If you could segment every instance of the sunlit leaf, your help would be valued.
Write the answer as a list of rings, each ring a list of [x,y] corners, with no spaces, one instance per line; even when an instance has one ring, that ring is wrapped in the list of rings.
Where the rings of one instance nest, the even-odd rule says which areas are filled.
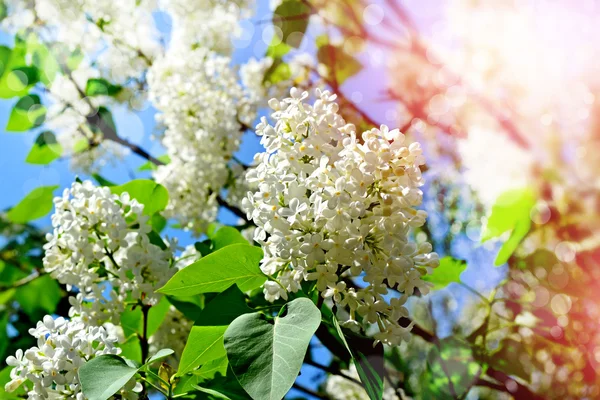
[[[59,186],[42,186],[31,191],[23,200],[7,212],[7,218],[14,223],[24,223],[38,219],[48,214],[53,209],[53,193]]]
[[[224,341],[230,366],[242,387],[255,400],[269,399],[274,400],[282,399],[291,388],[299,373],[310,341],[321,321],[321,314],[317,307],[308,298],[298,298],[286,304],[286,314],[282,317],[278,316],[273,320],[268,320],[263,313],[244,314],[233,321],[226,331]]]

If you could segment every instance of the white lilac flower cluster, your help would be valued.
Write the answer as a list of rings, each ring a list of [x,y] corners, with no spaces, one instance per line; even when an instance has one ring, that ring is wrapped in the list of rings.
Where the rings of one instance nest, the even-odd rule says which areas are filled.
[[[218,197],[224,188],[231,186],[243,187],[235,184],[243,174],[233,169],[232,156],[238,150],[244,128],[254,121],[259,99],[243,86],[249,82],[240,83],[239,73],[232,67],[231,53],[233,36],[239,29],[239,20],[248,13],[248,3],[241,1],[198,0],[194,1],[166,1],[161,5],[173,18],[173,38],[166,54],[157,60],[149,70],[148,77],[151,101],[160,112],[156,119],[166,128],[161,140],[171,161],[166,166],[160,166],[154,174],[155,179],[166,187],[171,195],[167,213],[172,217],[177,218],[183,227],[200,235],[216,218],[219,206]],[[260,83],[263,77],[259,73],[251,76]],[[241,192],[235,188],[231,192],[236,203],[235,194]]]
[[[370,398],[363,387],[359,384],[347,378],[351,378],[358,381],[359,377],[357,370],[354,364],[351,364],[348,370],[342,370],[341,373],[345,376],[335,375],[328,375],[325,386],[325,391],[331,400],[368,400]],[[386,385],[382,399],[385,400],[409,400],[410,398],[405,395],[400,388],[401,396],[400,398],[392,387]]]
[[[8,357],[6,361],[9,366],[13,368],[10,373],[11,380],[5,385],[5,390],[10,393],[22,386],[26,389],[29,400],[60,399],[84,400],[85,396],[81,392],[78,375],[78,369],[87,361],[95,357],[106,354],[118,354],[121,350],[114,345],[116,338],[110,336],[103,327],[95,327],[89,326],[79,319],[66,320],[61,317],[55,319],[48,315],[38,322],[36,327],[29,330],[30,335],[37,339],[37,346],[24,351],[17,350],[16,355]],[[138,398],[136,393],[141,387],[136,384],[135,380],[130,380],[119,393],[119,398],[134,400]]]
[[[49,88],[48,96],[51,103],[48,109],[45,125],[50,130],[56,133],[56,140],[61,146],[65,154],[69,156],[72,170],[81,171],[89,174],[122,159],[130,152],[116,143],[111,141],[103,140],[102,133],[91,129],[87,123],[86,116],[95,113],[100,106],[106,106],[111,99],[106,96],[97,96],[82,98],[81,91],[85,87],[88,80],[92,78],[99,78],[99,72],[83,62],[70,76],[57,74]]]
[[[377,324],[380,329],[375,338],[387,344],[398,344],[409,330],[398,323],[399,318],[408,315],[404,304],[415,289],[427,294],[430,285],[420,278],[440,262],[429,243],[415,244],[409,240],[410,228],[424,225],[426,213],[415,209],[422,201],[420,166],[425,163],[419,143],[406,144],[403,133],[383,127],[364,132],[359,138],[353,125],[347,124],[337,112],[336,96],[327,91],[315,90],[316,99],[312,105],[307,103],[308,93],[293,88],[289,99],[269,101],[276,123],[272,127],[264,117],[256,129],[267,152],[255,156],[259,165],[248,173],[248,180],[258,185],[259,189],[244,199],[244,209],[257,226],[254,239],[262,245],[265,253],[261,269],[273,279],[265,283],[264,292],[268,300],[275,300],[299,289],[302,281],[315,281],[317,289],[323,297],[332,299],[340,311],[338,316],[346,326],[358,328],[362,325]],[[361,278],[367,287],[350,287],[350,278]],[[403,294],[389,299],[390,288]]]
[[[47,42],[60,43],[71,50],[80,49],[87,54],[97,54],[96,64],[112,79],[118,82],[124,82],[129,78],[139,77],[154,58],[163,51],[152,14],[156,2],[129,0],[115,2],[107,0],[9,0],[4,2],[8,16],[1,22],[3,27],[13,33],[33,30]]]
[[[169,215],[178,219],[184,227],[200,234],[209,223],[215,221],[218,210],[217,196],[230,179],[229,161],[239,146],[243,129],[240,121],[250,122],[254,117],[248,113],[245,92],[238,82],[236,74],[230,66],[230,59],[202,47],[194,50],[177,53],[171,52],[164,58],[157,61],[148,75],[152,100],[161,113],[157,118],[166,128],[162,141],[171,160],[166,166],[160,166],[154,175],[156,180],[167,188],[170,194]]]
[[[69,299],[72,306],[70,316],[78,316],[85,322],[96,326],[108,321],[117,323],[127,301],[140,301],[148,305],[155,305],[161,296],[154,291],[164,285],[172,274],[171,261],[172,253],[150,242],[147,235],[152,229],[148,222],[148,216],[143,214],[143,205],[125,193],[119,195],[113,194],[108,187],[95,187],[89,180],[82,183],[75,183],[54,201],[56,210],[52,217],[54,232],[47,235],[48,242],[45,246],[44,268],[54,278],[69,288],[76,287],[79,291],[76,296]]]
[[[230,55],[233,49],[232,39],[241,33],[239,21],[250,14],[248,8],[251,3],[247,0],[191,0],[161,0],[159,6],[171,16],[173,29],[171,42],[187,49],[201,47],[223,54]]]

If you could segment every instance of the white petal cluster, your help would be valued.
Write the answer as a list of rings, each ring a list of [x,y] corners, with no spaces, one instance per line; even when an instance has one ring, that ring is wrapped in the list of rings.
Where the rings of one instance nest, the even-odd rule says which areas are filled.
[[[46,315],[43,320],[38,322],[36,327],[29,330],[30,335],[37,339],[37,346],[24,351],[17,350],[16,355],[8,357],[6,361],[9,366],[13,368],[10,373],[11,380],[5,386],[6,391],[11,392],[23,385],[28,391],[28,399],[32,400],[55,399],[84,400],[79,383],[78,370],[85,362],[95,357],[106,354],[118,354],[121,350],[115,346],[116,338],[110,336],[104,328],[88,326],[79,319],[67,320],[61,317],[53,319],[50,315]],[[135,381],[131,381],[119,393],[124,399],[137,399],[137,395],[132,391],[135,386]]]
[[[169,216],[177,218],[184,227],[198,233],[202,232],[210,222],[215,221],[218,210],[217,196],[230,179],[230,160],[240,144],[243,129],[241,122],[247,124],[254,119],[255,109],[243,88],[239,83],[237,75],[230,65],[231,59],[204,48],[192,50],[175,50],[155,63],[148,76],[151,98],[156,108],[162,113],[157,118],[166,128],[162,141],[171,160],[168,165],[159,167],[155,174],[155,179],[166,187],[170,192]]]
[[[88,79],[100,77],[99,72],[83,62],[79,67],[68,76],[64,75],[57,75],[49,88],[48,97],[51,103],[48,110],[45,126],[56,134],[56,139],[63,149],[65,154],[70,156],[71,168],[76,171],[82,171],[88,174],[97,171],[106,165],[115,163],[121,160],[129,153],[127,149],[111,141],[103,140],[102,133],[98,131],[93,131],[87,124],[86,115],[90,115],[96,112],[100,106],[106,106],[110,101],[107,96],[97,96],[82,98],[80,90],[85,87]]]
[[[71,50],[78,48],[89,54],[97,54],[97,64],[118,82],[124,82],[127,78],[140,76],[151,60],[159,54],[162,49],[151,11],[155,5],[153,1],[146,1],[127,0],[116,2],[109,0],[10,0],[5,3],[8,16],[2,22],[3,27],[14,33],[27,29],[36,31],[45,41],[59,43],[66,46]]]
[[[341,372],[345,377],[337,375],[329,375],[326,380],[325,389],[326,394],[333,400],[369,400],[369,397],[364,388],[360,385],[348,379],[347,377],[359,380],[359,376],[356,368],[354,364],[351,364],[349,370],[342,370]],[[386,385],[383,395],[383,400],[407,400],[409,399],[404,393],[400,398],[393,388]]]
[[[171,44],[185,48],[203,47],[224,54],[230,54],[232,50],[232,39],[240,33],[239,21],[248,14],[247,8],[250,2],[246,0],[227,1],[223,0],[162,0],[159,5],[170,15],[174,29],[171,36]]]
[[[109,320],[116,323],[126,300],[133,301],[139,300],[148,305],[156,304],[160,297],[155,291],[169,279],[173,271],[170,267],[171,252],[150,243],[147,235],[151,230],[147,216],[143,214],[143,206],[126,193],[119,195],[113,194],[108,187],[95,187],[89,180],[82,183],[75,183],[54,201],[56,210],[52,218],[54,232],[47,236],[48,242],[45,246],[44,268],[54,278],[69,288],[75,285],[79,290],[77,296],[70,299],[72,307],[70,316],[79,315],[85,322],[97,325]]]
[[[420,277],[439,264],[438,256],[428,243],[417,245],[409,240],[410,229],[424,224],[427,213],[415,209],[422,201],[420,166],[425,163],[419,143],[406,144],[403,133],[383,127],[364,132],[359,138],[353,125],[347,124],[337,112],[336,96],[317,89],[314,104],[307,104],[308,93],[292,88],[291,97],[280,101],[273,99],[268,103],[274,110],[272,117],[276,122],[272,127],[264,117],[256,129],[267,152],[257,155],[258,166],[247,174],[249,182],[257,184],[259,189],[244,200],[244,209],[257,226],[254,239],[262,245],[265,253],[261,269],[274,278],[265,284],[264,291],[267,299],[287,298],[287,291],[297,292],[302,281],[313,281],[323,297],[332,299],[341,311],[339,316],[349,326],[377,324],[380,332],[375,335],[376,339],[388,344],[396,344],[406,337],[408,329],[398,325],[399,318],[408,315],[403,303],[417,289],[426,294],[430,287]],[[346,278],[362,278],[367,287],[350,287]],[[390,298],[391,286],[403,295]]]

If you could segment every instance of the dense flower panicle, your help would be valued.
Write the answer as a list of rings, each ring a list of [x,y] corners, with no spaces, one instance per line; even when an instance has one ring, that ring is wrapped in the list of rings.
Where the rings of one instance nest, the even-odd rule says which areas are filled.
[[[356,368],[354,364],[351,364],[348,370],[342,370],[341,373],[345,376],[335,375],[328,375],[325,386],[325,391],[331,400],[369,400],[369,396],[363,387],[359,384],[347,378],[352,378],[358,381],[360,379]],[[400,398],[393,388],[386,385],[383,395],[383,400],[410,400],[403,392]]]
[[[403,133],[383,127],[364,132],[359,139],[353,125],[347,124],[337,112],[336,95],[317,89],[314,104],[307,104],[308,93],[293,88],[290,98],[280,101],[273,99],[268,103],[274,110],[272,117],[276,122],[272,127],[264,117],[256,129],[267,152],[257,155],[258,166],[248,173],[248,182],[258,184],[258,191],[249,193],[244,202],[244,209],[257,226],[254,239],[263,246],[265,253],[261,269],[275,279],[265,283],[264,292],[268,300],[287,297],[287,291],[296,292],[303,280],[316,281],[316,287],[324,298],[331,298],[338,308],[345,325],[358,327],[358,315],[365,325],[377,323],[380,330],[374,337],[387,344],[396,344],[406,337],[408,329],[398,325],[399,318],[408,315],[404,303],[417,287],[421,293],[429,292],[429,284],[420,279],[422,275],[440,263],[429,242],[418,245],[409,240],[410,228],[424,225],[426,213],[415,209],[422,201],[420,166],[425,163],[418,143],[405,144]],[[367,284],[365,288],[351,287],[345,278],[360,277]],[[403,294],[388,301],[385,297],[392,287]]]
[[[229,54],[233,51],[232,39],[242,32],[238,22],[249,14],[248,7],[250,2],[246,0],[227,1],[217,0],[164,0],[160,2],[161,8],[168,12],[172,20],[173,29],[171,43],[179,47],[188,48],[201,47],[215,51],[222,54]]]
[[[78,375],[78,369],[87,361],[95,357],[106,354],[118,354],[121,350],[115,346],[116,338],[109,335],[103,327],[95,327],[89,326],[79,319],[67,320],[61,317],[54,319],[48,315],[38,322],[36,327],[29,330],[30,335],[37,339],[37,346],[24,351],[18,350],[15,356],[8,357],[6,361],[9,366],[13,368],[10,373],[11,380],[5,386],[6,391],[11,392],[23,385],[28,392],[28,399],[32,400],[55,399],[81,400],[85,399],[80,387]],[[138,398],[135,380],[131,380],[119,393],[120,398],[133,400]]]
[[[7,16],[2,22],[3,27],[12,32],[21,32],[25,30],[33,30],[47,41],[61,44],[73,50],[78,48],[89,54],[97,54],[97,65],[111,78],[121,83],[130,78],[140,77],[152,59],[161,53],[162,49],[153,17],[151,12],[155,2],[130,0],[115,2],[108,0],[38,0],[34,1],[10,0],[5,3],[7,10]]]
[[[166,128],[162,141],[170,158],[169,164],[158,168],[154,175],[157,181],[164,185],[171,195],[167,213],[181,222],[184,227],[198,233],[203,232],[207,225],[216,219],[218,208],[217,196],[230,180],[232,174],[230,161],[234,152],[239,148],[244,124],[249,124],[254,118],[256,108],[250,97],[238,81],[237,75],[230,65],[231,59],[204,48],[192,50],[174,50],[165,57],[158,60],[149,72],[149,79],[151,99],[161,113],[157,118]]]
[[[147,235],[151,230],[147,216],[143,214],[143,205],[125,193],[119,195],[113,194],[108,187],[95,187],[89,180],[82,183],[75,183],[60,196],[54,199],[56,210],[52,218],[54,232],[47,235],[48,242],[45,246],[44,268],[54,278],[69,288],[76,286],[79,290],[77,296],[70,299],[72,316],[79,315],[87,322],[99,324],[108,320],[117,321],[126,300],[139,300],[148,305],[154,305],[161,297],[155,291],[167,281],[174,271],[170,266],[171,250],[163,250],[150,242]],[[89,308],[87,301],[94,300]]]

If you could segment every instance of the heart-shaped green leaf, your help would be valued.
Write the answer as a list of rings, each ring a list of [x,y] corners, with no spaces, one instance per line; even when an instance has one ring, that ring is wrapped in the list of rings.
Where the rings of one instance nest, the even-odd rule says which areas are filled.
[[[277,317],[273,320],[268,320],[264,314],[256,313],[242,315],[233,321],[225,333],[224,340],[230,366],[242,387],[254,400],[279,400],[283,398],[292,386],[297,377],[300,370],[310,341],[321,321],[321,314],[317,307],[307,298],[299,298],[287,304],[287,312],[285,316]]]

